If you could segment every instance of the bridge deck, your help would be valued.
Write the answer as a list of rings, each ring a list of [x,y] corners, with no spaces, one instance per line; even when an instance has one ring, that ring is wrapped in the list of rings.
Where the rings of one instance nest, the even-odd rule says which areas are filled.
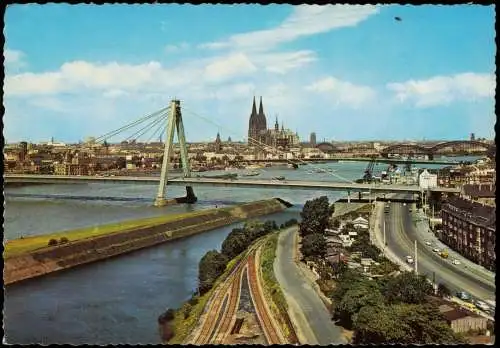
[[[398,185],[349,183],[345,182],[321,181],[287,180],[279,181],[275,180],[251,179],[232,179],[196,178],[175,178],[167,181],[167,185],[190,186],[208,186],[229,187],[252,188],[295,189],[312,190],[366,192],[371,191],[375,192],[412,193],[418,193],[422,191],[420,187],[416,185]],[[86,183],[102,183],[131,184],[135,183],[159,185],[160,177],[137,177],[119,176],[111,177],[77,176],[39,175],[17,174],[6,174],[4,177],[6,183],[30,183],[63,184]],[[456,188],[435,187],[428,191],[454,193],[458,193],[460,190]]]

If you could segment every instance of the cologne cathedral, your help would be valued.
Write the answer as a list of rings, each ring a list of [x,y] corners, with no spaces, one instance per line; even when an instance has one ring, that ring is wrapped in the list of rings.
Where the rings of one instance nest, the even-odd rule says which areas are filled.
[[[252,112],[249,119],[248,140],[248,144],[251,146],[270,146],[283,149],[287,149],[294,146],[298,146],[299,142],[298,134],[284,128],[283,123],[280,131],[277,116],[274,129],[267,129],[267,121],[263,109],[262,96],[260,100],[259,110],[257,114],[255,96],[253,100]]]

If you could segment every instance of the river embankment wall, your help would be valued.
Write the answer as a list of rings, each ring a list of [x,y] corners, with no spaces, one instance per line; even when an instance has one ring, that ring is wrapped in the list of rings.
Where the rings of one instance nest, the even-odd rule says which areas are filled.
[[[46,247],[23,254],[6,258],[4,262],[4,281],[6,285],[33,278],[81,265],[113,257],[137,250],[182,238],[256,217],[280,212],[286,209],[288,204],[280,199],[270,199],[243,204],[232,207],[207,210],[205,213],[196,212],[192,215],[153,226],[140,227],[90,238],[83,239],[56,246]]]

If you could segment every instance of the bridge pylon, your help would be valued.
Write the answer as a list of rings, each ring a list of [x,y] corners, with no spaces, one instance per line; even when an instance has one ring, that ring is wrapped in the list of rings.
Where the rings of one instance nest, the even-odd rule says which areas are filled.
[[[173,144],[175,129],[177,132],[184,177],[187,178],[191,177],[191,174],[183,123],[180,102],[180,100],[171,100],[170,113],[167,122],[166,135],[163,159],[160,177],[160,182],[156,199],[154,205],[157,206],[166,206],[169,202],[165,196],[165,192],[168,179],[168,172],[170,156],[173,148]],[[191,186],[186,186],[186,196],[174,199],[178,203],[195,203],[197,199]]]

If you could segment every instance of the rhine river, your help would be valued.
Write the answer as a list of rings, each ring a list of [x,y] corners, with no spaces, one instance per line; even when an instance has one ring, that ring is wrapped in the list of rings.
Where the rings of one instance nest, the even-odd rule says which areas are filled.
[[[99,262],[12,285],[5,289],[4,314],[5,340],[11,344],[86,344],[156,344],[160,342],[157,326],[157,318],[166,308],[179,306],[190,297],[197,285],[198,261],[208,250],[219,249],[225,236],[240,223],[217,229],[181,240],[175,241]],[[306,200],[325,195],[333,202],[346,193],[278,189],[194,188],[199,203],[158,208],[151,206],[158,188],[152,185],[83,184],[79,185],[46,185],[5,189],[4,239],[11,239],[27,236],[159,215],[197,210],[275,197],[279,197],[295,204],[284,212],[267,216],[260,219],[273,219],[279,224],[291,218],[299,218],[300,211]],[[269,178],[281,175],[291,180],[312,180],[341,181],[336,175],[352,180],[362,177],[367,163],[340,162],[300,166],[296,171],[285,167],[265,168],[257,178]],[[184,195],[184,187],[169,186],[167,196],[171,198]],[[333,168],[333,173],[316,173],[313,168]],[[378,164],[374,170],[384,170],[388,165]]]

